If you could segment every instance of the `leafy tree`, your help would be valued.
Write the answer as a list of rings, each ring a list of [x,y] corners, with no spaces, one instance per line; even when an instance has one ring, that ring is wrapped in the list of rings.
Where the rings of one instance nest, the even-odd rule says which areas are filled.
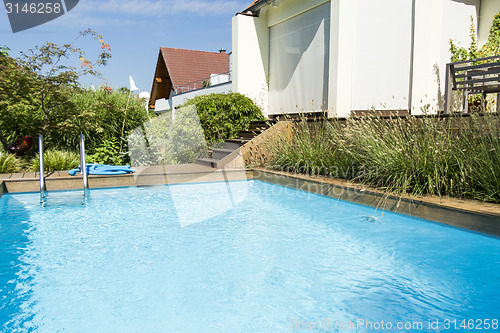
[[[53,130],[58,130],[60,126],[64,126],[68,116],[74,115],[75,111],[70,102],[71,90],[78,86],[78,79],[82,76],[89,75],[102,76],[95,68],[106,65],[107,61],[111,56],[111,47],[103,41],[102,36],[95,31],[89,29],[80,33],[76,39],[71,43],[60,46],[56,44],[47,42],[43,46],[30,49],[27,53],[23,53],[20,62],[24,69],[29,71],[35,74],[32,84],[36,93],[36,98],[38,109],[42,117],[42,123],[41,134],[45,133],[49,127]],[[101,48],[101,52],[93,62],[85,58],[85,52],[79,48],[73,46],[79,38],[89,36],[99,41]],[[73,55],[77,55],[81,64],[79,69],[65,64],[63,60],[68,59]]]
[[[471,18],[470,34],[471,42],[468,48],[458,46],[453,40],[450,40],[450,44],[451,62],[457,62],[490,57],[500,55],[500,11],[494,17],[487,41],[481,48],[479,48],[476,36],[476,31],[473,18]],[[478,95],[472,95],[468,97],[469,112],[476,112],[482,110],[481,103],[481,97]],[[477,62],[473,64],[487,63],[495,60],[496,59]]]
[[[492,56],[500,54],[500,11],[494,17],[493,23],[490,29],[489,35],[486,44],[482,47],[483,52],[482,56]]]
[[[147,114],[145,110],[143,101],[137,98],[132,98],[128,100],[129,96],[129,91],[120,90],[108,93],[105,89],[101,89],[96,91],[88,90],[80,90],[72,96],[70,100],[78,114],[70,119],[71,125],[64,134],[59,136],[58,147],[69,147],[77,145],[79,134],[83,133],[87,139],[86,146],[91,154],[98,151],[103,152],[103,148],[109,148],[112,146],[104,142],[113,142],[118,144],[123,143],[121,132],[126,107],[128,102],[128,108],[124,131],[124,137],[127,137],[130,132],[139,126],[148,119]],[[110,152],[115,150],[110,149]]]
[[[123,138],[148,119],[142,100],[129,96],[130,90],[122,87],[116,91],[104,86],[96,91],[81,88],[77,80],[84,75],[102,76],[97,70],[99,66],[104,66],[111,56],[111,49],[95,31],[88,30],[81,33],[72,43],[59,46],[53,43],[48,43],[22,54],[19,59],[11,58],[8,47],[0,47],[0,141],[5,151],[8,147],[8,143],[23,135],[31,135],[44,134],[46,150],[74,152],[78,148],[79,134],[83,133],[86,138],[86,146],[89,157],[96,162],[119,164],[128,160],[128,154],[117,151],[116,146],[121,147],[124,142]],[[73,45],[81,37],[91,37],[98,41],[100,53],[93,62],[85,58],[85,53]],[[67,65],[74,62],[76,56],[80,64],[79,68]]]
[[[53,43],[47,43],[40,47],[36,47],[25,53],[18,59],[14,59],[8,55],[8,48],[2,48],[0,54],[0,64],[1,68],[0,79],[0,140],[4,148],[7,148],[8,142],[21,135],[28,134],[35,135],[40,133],[45,135],[48,146],[57,141],[61,133],[71,132],[73,124],[71,119],[77,115],[77,111],[71,101],[71,97],[78,88],[78,78],[84,75],[100,76],[97,67],[106,65],[107,61],[111,56],[111,49],[95,31],[87,30],[80,33],[78,37],[71,43],[60,46]],[[85,52],[73,45],[79,38],[88,36],[94,38],[100,44],[100,52],[95,60],[91,61],[85,58]],[[66,64],[72,56],[77,56],[80,63],[80,69]]]
[[[9,56],[7,47],[0,47],[0,141],[4,150],[8,150],[8,142],[24,133],[34,133],[37,127],[37,123],[33,116],[36,112],[36,108],[34,105],[33,96],[34,90],[32,85],[34,74],[23,69],[19,64],[17,60]]]
[[[476,34],[475,24],[473,18],[471,18],[470,34],[471,42],[470,46],[467,48],[458,46],[453,40],[449,41],[450,45],[451,61],[454,62],[463,61],[499,55],[500,55],[500,11],[494,17],[493,23],[490,29],[489,35],[486,43],[479,49]]]

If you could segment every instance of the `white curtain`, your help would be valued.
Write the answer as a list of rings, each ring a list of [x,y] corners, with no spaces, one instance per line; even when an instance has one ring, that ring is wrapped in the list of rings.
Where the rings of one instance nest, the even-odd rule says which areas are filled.
[[[326,110],[328,103],[328,86],[330,27],[330,3],[326,3],[276,25],[270,28],[270,53],[269,98],[270,114],[294,113],[301,112]]]

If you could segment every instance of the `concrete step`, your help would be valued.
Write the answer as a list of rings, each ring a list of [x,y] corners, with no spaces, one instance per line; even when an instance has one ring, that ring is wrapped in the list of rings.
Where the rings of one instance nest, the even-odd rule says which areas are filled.
[[[235,150],[242,146],[243,144],[239,142],[230,142],[230,140],[224,142],[223,149],[228,149]]]
[[[196,161],[196,163],[201,165],[208,166],[213,168],[217,168],[217,164],[219,160],[207,158],[198,158]]]
[[[258,123],[251,123],[249,127],[249,130],[254,130],[263,131],[271,127],[272,126],[268,123],[262,123],[264,124]]]
[[[218,160],[222,159],[233,152],[236,149],[212,149],[212,159],[214,159]]]
[[[255,125],[267,125],[271,124],[271,125],[275,123],[276,121],[273,119],[265,119],[267,120],[251,121],[250,126]]]
[[[253,130],[249,131],[240,131],[238,134],[240,138],[246,139],[250,139],[250,140],[259,135],[261,132],[257,130]]]
[[[208,143],[209,149],[222,149],[226,148],[225,146],[225,142],[210,142]]]
[[[226,141],[227,143],[231,143],[236,144],[240,146],[244,145],[245,144],[251,140],[247,139],[240,138],[238,139],[231,139]]]
[[[201,158],[197,159],[196,163],[202,165],[211,167],[216,168],[218,162],[238,148],[247,143],[254,138],[259,135],[277,122],[273,120],[264,120],[262,121],[252,121],[249,127],[249,130],[241,131],[239,133],[239,138],[227,140],[223,143],[219,142],[213,142],[209,144],[210,148],[210,158]]]

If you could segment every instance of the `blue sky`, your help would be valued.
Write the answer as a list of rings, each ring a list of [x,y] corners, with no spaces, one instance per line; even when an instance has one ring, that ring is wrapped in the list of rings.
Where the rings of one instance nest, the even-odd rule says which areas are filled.
[[[222,47],[231,51],[231,22],[233,16],[250,4],[252,0],[80,0],[79,4],[65,15],[43,25],[18,33],[12,32],[4,6],[0,4],[0,44],[9,47],[11,56],[17,57],[20,51],[25,51],[37,45],[41,45],[48,41],[60,44],[69,43],[77,37],[80,31],[92,28],[104,37],[104,41],[110,45],[112,50],[112,58],[106,67],[100,68],[103,75],[112,87],[129,86],[129,75],[133,76],[136,84],[141,91],[150,91],[160,46],[202,50],[207,51],[217,51]],[[77,41],[76,46],[88,51],[89,58],[100,50],[99,45],[90,39]],[[81,80],[84,85],[100,85],[104,82],[91,78]],[[78,67],[78,60],[74,58],[72,64]]]

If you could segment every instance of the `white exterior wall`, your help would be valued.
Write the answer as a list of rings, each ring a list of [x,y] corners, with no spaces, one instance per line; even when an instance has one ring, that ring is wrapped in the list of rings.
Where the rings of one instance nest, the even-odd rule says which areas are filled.
[[[354,44],[352,77],[352,110],[368,110],[374,108],[378,110],[408,110],[408,100],[410,77],[411,33],[412,11],[412,0],[374,0],[368,1],[364,0],[356,9],[356,20],[354,36]]]
[[[420,114],[425,110],[436,112],[444,92],[445,66],[450,60],[449,39],[454,39],[466,47],[470,41],[469,32],[471,15],[477,23],[478,12],[481,4],[481,16],[492,17],[499,8],[498,0],[331,0],[330,31],[330,52],[328,94],[328,116],[339,117],[349,116],[352,110],[368,110],[374,107],[378,110],[408,110],[411,101],[411,114]],[[282,0],[277,7],[270,5],[264,7],[259,18],[237,15],[233,20],[233,87],[235,91],[245,94],[261,105],[267,113],[267,81],[269,57],[269,27],[277,24],[328,1],[322,0]],[[415,2],[412,92],[410,96],[410,79],[412,47],[412,6]],[[479,33],[489,29],[491,21],[480,24]]]
[[[267,16],[264,14],[258,18],[242,15],[237,15],[233,17],[232,28],[232,43],[233,47],[232,60],[232,67],[233,71],[232,79],[234,91],[244,94],[253,100],[262,110],[266,117],[268,114],[268,84],[267,79],[269,59],[269,31],[267,27]]]
[[[330,60],[328,117],[349,117],[351,110],[352,98],[352,73],[354,56],[355,34],[356,10],[358,0],[332,0],[331,5]]]
[[[449,43],[450,38],[461,45],[469,47],[470,43],[470,30],[471,16],[477,23],[477,12],[479,8],[480,0],[416,0],[415,27],[414,72],[412,103],[412,114],[422,114],[426,109],[430,112],[436,112],[442,107],[438,105],[444,93],[446,63],[450,62]],[[438,77],[436,69],[440,72]],[[439,76],[440,85],[437,84]]]

